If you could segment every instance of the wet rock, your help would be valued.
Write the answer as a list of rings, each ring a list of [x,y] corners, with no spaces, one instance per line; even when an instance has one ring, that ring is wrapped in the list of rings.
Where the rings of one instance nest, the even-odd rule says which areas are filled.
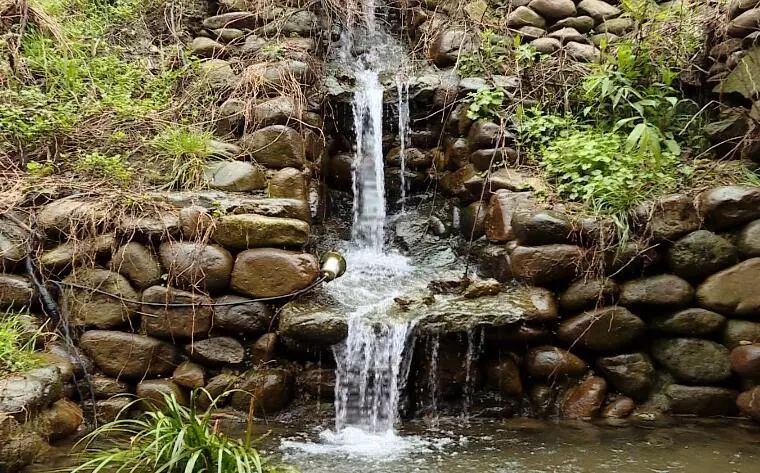
[[[210,331],[213,311],[210,305],[211,299],[204,295],[183,291],[171,287],[153,286],[144,291],[142,297],[142,327],[148,335],[170,338],[196,338],[205,336]],[[148,305],[144,303],[155,304],[193,304],[193,306],[183,307],[157,306]]]
[[[87,419],[92,419],[94,416],[100,425],[119,419],[125,419],[130,417],[131,411],[134,406],[134,398],[130,396],[117,396],[108,399],[96,400],[94,404],[91,400],[82,401],[81,405]]]
[[[203,20],[203,27],[210,30],[225,28],[254,29],[257,25],[256,15],[249,12],[241,11],[239,12],[230,12],[208,17]]]
[[[238,254],[232,273],[231,284],[232,289],[246,295],[253,297],[264,297],[283,296],[306,287],[316,279],[319,273],[319,267],[314,255],[270,248],[259,248],[244,251]]]
[[[487,380],[488,384],[495,388],[498,392],[504,396],[520,396],[523,391],[523,386],[519,369],[517,365],[512,358],[508,357],[489,365],[487,371]]]
[[[506,344],[514,344],[528,346],[542,345],[548,343],[552,337],[550,332],[544,328],[540,327],[534,327],[523,324],[495,327],[486,332],[486,341],[497,346],[503,346]]]
[[[624,306],[634,308],[677,308],[686,306],[693,300],[694,290],[688,282],[674,275],[664,274],[641,278],[627,282],[622,285],[619,303]]]
[[[214,220],[209,211],[203,207],[194,205],[180,210],[179,215],[180,225],[182,236],[186,239],[200,241],[205,240],[207,235],[209,235],[213,232],[214,224]]]
[[[206,393],[202,393],[199,397],[198,402],[205,408],[209,406],[212,402],[216,401],[216,406],[221,407],[227,404],[230,395],[229,391],[234,389],[239,380],[239,377],[229,373],[222,373],[208,380],[205,389]]]
[[[329,401],[334,399],[335,395],[335,370],[319,368],[307,369],[298,375],[298,384],[303,391],[317,398]]]
[[[52,404],[49,408],[41,412],[34,422],[36,431],[40,433],[49,441],[56,441],[67,437],[75,433],[83,423],[83,416],[82,409],[75,403],[69,400],[61,399]]]
[[[458,169],[467,164],[470,151],[468,143],[466,138],[447,138],[445,143],[444,152],[444,160],[454,169]]]
[[[572,0],[532,0],[528,6],[545,18],[556,20],[576,15],[576,8]]]
[[[606,418],[619,419],[628,417],[634,410],[636,406],[634,401],[630,398],[625,396],[620,396],[615,399],[605,406],[602,411],[601,417]]]
[[[544,28],[546,24],[546,20],[534,11],[526,6],[519,6],[510,13],[507,19],[508,26],[511,28],[517,28],[525,26],[532,26],[540,28]]]
[[[755,220],[743,228],[738,235],[737,241],[736,243],[739,254],[744,258],[751,258],[760,256],[760,220]]]
[[[607,19],[613,18],[618,16],[622,13],[620,9],[610,4],[600,0],[582,0],[578,5],[579,12],[583,13],[593,18],[597,24]]]
[[[603,256],[605,268],[605,274],[620,278],[636,276],[640,275],[644,270],[660,261],[661,256],[656,247],[637,241],[630,241],[627,243],[605,252]]]
[[[734,315],[742,317],[754,317],[760,315],[760,295],[752,282],[760,279],[760,258],[752,258],[708,277],[697,289],[697,300],[700,306],[727,315]]]
[[[195,37],[191,43],[190,48],[193,55],[205,58],[222,57],[226,56],[227,51],[224,45],[210,38],[204,37]]]
[[[716,272],[735,264],[738,260],[737,249],[732,243],[720,236],[706,230],[699,230],[685,236],[676,242],[668,251],[667,257],[670,268],[677,275],[692,281],[699,281]]]
[[[751,221],[760,217],[760,188],[749,186],[724,186],[707,191],[700,195],[700,207],[706,224],[715,229],[723,229],[743,224]]]
[[[208,186],[213,189],[217,189],[229,191],[249,191],[266,188],[266,178],[262,169],[249,163],[238,161],[226,161],[207,165],[204,171],[204,178]]]
[[[736,399],[736,406],[738,407],[742,414],[746,415],[759,422],[760,422],[760,386],[756,386],[751,389],[741,393]]]
[[[96,399],[108,399],[112,397],[130,392],[130,386],[126,382],[98,374],[93,374],[89,376],[89,383],[92,388],[92,391]],[[89,389],[86,380],[82,380],[81,392],[88,393]]]
[[[271,307],[261,302],[246,302],[246,303],[234,305],[217,305],[214,309],[214,318],[213,323],[214,327],[229,331],[235,333],[259,333],[264,332],[269,329],[273,322],[274,313]],[[214,300],[218,304],[224,304],[249,300],[248,298],[232,295],[226,295]]]
[[[731,373],[728,350],[723,346],[711,341],[691,338],[678,338],[657,340],[652,343],[652,356],[673,375],[675,379],[681,382],[695,384],[704,383],[708,384],[722,381],[728,378]]]
[[[48,354],[63,361],[64,363],[69,362],[73,368],[74,374],[78,377],[83,377],[85,372],[89,373],[93,371],[93,365],[91,360],[86,356],[75,346],[69,346],[59,343],[53,343],[47,345]]]
[[[185,346],[185,351],[189,354],[190,358],[207,366],[214,367],[230,364],[238,364],[242,362],[245,356],[245,350],[241,344],[235,339],[231,337],[213,337],[208,339],[194,342]]]
[[[490,296],[498,294],[502,288],[502,284],[498,281],[494,279],[487,279],[483,280],[478,280],[474,281],[468,285],[463,294],[465,298],[476,298],[486,296]]]
[[[614,280],[607,278],[599,278],[595,279],[582,279],[574,282],[562,293],[559,301],[562,308],[569,311],[576,311],[609,305],[614,302],[620,292],[620,288]]]
[[[250,348],[251,358],[251,363],[255,365],[266,363],[274,359],[278,338],[276,333],[266,333],[258,338]]]
[[[665,390],[665,394],[669,400],[669,408],[671,413],[676,414],[685,414],[703,416],[715,416],[734,415],[737,409],[735,402],[737,396],[737,392],[733,390],[724,388],[708,386],[687,386],[675,384],[671,384]]]
[[[237,215],[227,215],[220,218],[214,235],[216,241],[228,248],[239,250],[248,248],[272,246],[302,246],[307,242],[309,234],[309,224],[293,218],[270,217],[261,215],[249,214],[239,214]]]
[[[160,264],[153,252],[143,245],[136,242],[130,242],[118,249],[114,254],[110,265],[111,269],[128,278],[136,288],[143,289],[157,284],[161,281],[162,271]]]
[[[205,383],[205,373],[204,368],[200,365],[191,361],[184,361],[175,369],[172,375],[171,380],[178,385],[190,389],[194,389],[204,387]]]
[[[569,241],[573,231],[573,224],[568,216],[559,212],[548,210],[518,210],[513,214],[511,223],[519,244],[529,246],[549,245],[555,243],[565,243]]]
[[[44,440],[35,432],[25,426],[19,425],[21,424],[8,414],[0,412],[0,438],[4,439],[0,444],[0,470],[7,472],[16,472],[23,471],[24,467],[32,462],[39,452],[43,450]]]
[[[30,280],[23,276],[11,274],[0,273],[0,309],[4,309],[28,307],[34,302],[36,292],[34,286]]]
[[[465,183],[473,180],[482,182],[483,178],[479,176],[471,164],[463,167],[453,172],[445,173],[440,180],[440,184],[444,192],[449,195],[457,197],[464,201],[469,202],[476,199],[480,196],[473,196],[472,192],[466,187]]]
[[[478,262],[477,275],[483,278],[493,278],[501,282],[506,282],[511,280],[511,271],[509,265],[509,257],[506,249],[501,246],[487,244],[478,253],[476,258]]]
[[[141,399],[143,407],[147,410],[161,409],[165,406],[167,397],[174,397],[180,405],[188,405],[189,401],[185,391],[177,384],[169,380],[154,379],[152,380],[145,380],[138,383],[136,387],[136,394],[137,398]]]
[[[48,406],[62,397],[64,381],[59,368],[52,366],[47,366],[29,370],[22,374],[9,376],[0,380],[0,413],[4,413],[23,423]]]
[[[449,66],[456,63],[460,54],[468,52],[474,48],[474,43],[470,34],[463,30],[457,30],[454,29],[441,32],[435,39],[428,52],[428,57],[438,66]]]
[[[84,333],[80,339],[80,346],[89,355],[100,370],[107,375],[116,378],[138,379],[146,377],[166,375],[172,372],[177,365],[178,352],[174,346],[151,337],[115,331],[90,330]]]
[[[532,414],[536,417],[547,417],[550,413],[554,399],[555,391],[552,387],[545,385],[539,384],[531,387],[529,395],[532,409]]]
[[[551,378],[561,376],[581,376],[587,371],[587,364],[577,356],[567,351],[560,348],[549,346],[540,346],[529,350],[525,356],[525,367],[528,374],[533,377],[538,378]]]
[[[254,412],[261,416],[269,416],[287,407],[293,396],[294,381],[291,372],[286,369],[256,369],[246,372],[236,387],[244,392],[236,392],[232,395],[231,404],[233,408],[247,413],[252,399],[254,403]]]
[[[479,201],[470,204],[461,211],[461,220],[460,233],[468,240],[476,240],[485,235],[486,203]]]
[[[649,324],[650,328],[664,333],[696,337],[704,336],[718,332],[724,325],[726,321],[725,317],[717,313],[703,309],[695,308],[690,308],[670,314],[666,314],[658,315],[652,318]]]
[[[481,149],[494,148],[500,144],[505,138],[505,132],[499,124],[490,121],[480,120],[472,124],[469,131],[467,140],[471,151]]]
[[[581,248],[573,245],[555,244],[533,247],[519,246],[513,250],[510,256],[512,272],[516,278],[530,284],[539,285],[545,285],[571,279],[581,272],[585,257],[585,251]]]
[[[521,209],[533,208],[535,205],[533,194],[529,192],[511,192],[504,190],[500,190],[491,196],[484,221],[485,233],[488,240],[494,242],[505,242],[515,239],[515,234],[512,225],[512,218],[515,212]]]
[[[345,314],[349,309],[336,302],[332,304],[325,304],[313,299],[294,301],[285,305],[279,315],[279,322],[278,333],[281,337],[285,337],[310,346],[328,347],[342,341],[347,336],[348,328]]]
[[[295,130],[285,125],[272,125],[243,136],[240,141],[240,145],[248,152],[257,163],[268,168],[279,169],[289,167],[303,169],[305,162],[305,147],[302,136]]]
[[[602,377],[590,376],[580,384],[569,391],[562,405],[562,416],[571,419],[586,419],[596,417],[599,413],[607,391],[607,383]]]
[[[731,20],[736,17],[742,13],[757,6],[760,2],[756,0],[732,0],[727,3],[728,11],[728,15]]]
[[[612,306],[605,308],[588,311],[564,321],[559,325],[557,334],[560,340],[568,344],[576,344],[581,347],[596,351],[612,351],[621,349],[640,336],[646,328],[643,321],[623,307]]]
[[[469,159],[477,171],[484,172],[501,166],[505,163],[513,164],[517,161],[518,155],[516,151],[512,148],[506,147],[500,147],[498,148],[490,148],[477,150],[470,154]]]
[[[161,263],[168,273],[168,283],[189,290],[197,290],[213,292],[224,290],[228,286],[233,265],[233,258],[229,251],[221,246],[190,242],[174,241],[162,243],[159,248],[159,254]]]
[[[59,300],[62,310],[68,313],[73,323],[80,326],[103,328],[112,328],[129,322],[135,313],[136,306],[113,297],[86,289],[64,286]],[[133,301],[139,300],[138,294],[131,286],[127,279],[117,273],[101,269],[80,269],[63,279],[64,283],[72,283],[116,295],[118,297]]]
[[[308,183],[308,176],[295,168],[284,168],[274,173],[269,182],[268,190],[271,197],[280,198],[296,199],[308,201],[309,188]]]
[[[721,343],[731,349],[743,344],[760,343],[760,323],[752,322],[741,320],[731,320],[727,320],[722,334]]]
[[[81,240],[68,240],[54,248],[46,251],[40,256],[39,261],[41,265],[47,269],[55,271],[60,271],[67,268],[94,261],[110,254],[114,243],[114,234],[106,234],[88,238]]]
[[[612,385],[614,389],[625,395],[637,400],[646,400],[654,384],[655,370],[648,356],[643,353],[632,353],[600,358],[597,364],[600,371]]]
[[[661,198],[650,204],[635,209],[635,218],[641,230],[655,241],[672,241],[698,229],[701,223],[693,198],[683,194],[676,194]]]
[[[760,344],[756,343],[752,344],[739,346],[730,351],[730,359],[732,370],[743,377],[751,380],[760,381]]]

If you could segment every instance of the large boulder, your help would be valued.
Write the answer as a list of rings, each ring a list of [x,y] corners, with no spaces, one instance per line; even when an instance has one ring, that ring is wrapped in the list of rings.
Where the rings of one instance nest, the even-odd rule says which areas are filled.
[[[212,300],[204,295],[180,290],[171,287],[153,286],[144,291],[142,297],[142,329],[149,335],[165,338],[204,338],[211,328],[213,311],[210,305]],[[171,304],[190,304],[186,306],[171,306]]]
[[[284,125],[272,125],[243,136],[240,141],[240,146],[251,155],[257,163],[266,167],[277,169],[289,167],[301,169],[305,166],[305,144],[301,135],[296,130]]]
[[[31,280],[26,277],[12,274],[0,273],[0,309],[6,309],[13,308],[20,309],[23,307],[29,307],[34,301],[36,291]]]
[[[531,0],[528,6],[545,18],[555,20],[573,16],[576,14],[576,7],[572,0]]]
[[[706,336],[717,332],[723,327],[726,322],[726,318],[722,315],[708,310],[697,308],[691,308],[672,313],[655,315],[649,322],[649,327],[654,330],[669,334],[693,337],[697,337]]]
[[[269,416],[285,408],[292,400],[294,388],[294,381],[291,371],[279,368],[270,369],[254,369],[245,373],[236,387],[239,390],[232,395],[231,406],[236,409],[247,413],[252,400],[254,404],[254,412],[263,416]]]
[[[571,239],[573,232],[573,223],[567,215],[556,211],[546,210],[517,210],[512,217],[511,224],[519,244],[529,246],[547,245],[557,243],[567,243]]]
[[[216,241],[228,248],[238,250],[249,248],[273,246],[302,246],[307,242],[309,234],[309,224],[299,219],[274,217],[252,214],[239,214],[222,216],[218,221],[214,237]]]
[[[700,208],[706,224],[712,228],[719,230],[743,224],[756,219],[760,218],[760,187],[746,186],[723,186],[704,192],[700,197]]]
[[[59,368],[54,366],[46,366],[30,370],[25,373],[4,378],[0,382],[0,412],[13,416],[18,422],[25,422],[39,412],[63,396],[63,386],[64,380]]]
[[[540,346],[530,349],[525,356],[525,367],[527,372],[531,377],[545,379],[563,376],[580,376],[584,374],[588,368],[587,364],[579,357],[567,351],[557,347],[549,346]]]
[[[716,272],[735,264],[738,260],[737,249],[730,241],[716,234],[706,230],[698,230],[687,235],[675,242],[667,254],[668,263],[673,273],[685,279],[692,281],[699,281]]]
[[[512,192],[505,190],[497,190],[490,198],[489,204],[486,212],[484,224],[486,237],[489,241],[496,242],[505,242],[515,239],[515,233],[512,224],[512,218],[517,210],[533,208],[535,204],[533,193],[529,192]]]
[[[605,379],[597,376],[590,376],[583,381],[578,385],[570,389],[563,402],[561,409],[563,417],[571,419],[588,419],[598,415],[607,392],[607,384]]]
[[[670,412],[674,414],[682,414],[702,416],[726,416],[735,415],[737,410],[736,404],[737,392],[731,389],[708,386],[688,386],[675,384],[671,384],[666,388],[664,392],[668,399]]]
[[[137,289],[144,289],[161,282],[162,270],[158,258],[146,246],[136,242],[130,242],[119,248],[113,255],[110,266],[112,270],[117,272],[128,278]]]
[[[674,377],[678,381],[691,384],[707,384],[720,382],[726,380],[731,374],[731,367],[729,359],[729,351],[723,346],[712,341],[690,338],[677,338],[656,340],[652,343],[652,355],[656,361],[668,370]]]
[[[269,297],[284,296],[306,287],[316,279],[319,273],[319,265],[314,255],[271,248],[258,248],[244,251],[238,254],[232,273],[231,282],[232,289],[243,294],[254,297]]]
[[[512,273],[518,279],[530,284],[539,285],[546,285],[571,279],[582,271],[586,253],[584,249],[574,245],[555,244],[533,247],[519,246],[512,251],[510,257]]]
[[[213,326],[234,333],[262,333],[268,330],[273,324],[274,311],[271,307],[261,302],[247,302],[239,304],[231,305],[237,302],[247,301],[248,298],[232,295],[225,295],[215,300],[215,304],[221,304],[214,307],[214,315]]]
[[[729,316],[733,315],[741,317],[760,317],[760,293],[757,289],[754,282],[760,280],[760,258],[752,258],[708,277],[697,289],[697,301],[701,307]]]
[[[597,364],[600,371],[607,379],[617,391],[636,400],[645,400],[649,395],[654,383],[655,374],[655,370],[648,356],[643,353],[632,353],[600,358]]]
[[[95,269],[80,269],[66,277],[62,282],[76,284],[93,290],[68,286],[64,285],[59,302],[63,311],[67,313],[74,324],[87,327],[94,327],[103,329],[116,327],[130,321],[134,315],[137,308],[134,302],[128,303],[118,298],[122,298],[132,301],[140,300],[138,294],[131,286],[128,280],[118,273],[106,270],[94,268]],[[113,297],[94,290],[105,292],[117,296]]]
[[[80,346],[94,362],[103,373],[114,378],[139,379],[170,374],[178,364],[178,351],[173,345],[151,337],[116,331],[91,330],[83,334],[80,339]]]
[[[168,274],[168,283],[189,290],[195,289],[203,291],[215,292],[224,290],[228,286],[233,265],[233,258],[229,251],[222,246],[191,242],[177,241],[163,242],[159,248],[159,255],[163,266]]]
[[[668,274],[663,274],[636,279],[624,283],[621,290],[619,303],[624,306],[634,308],[678,308],[686,306],[693,300],[694,290],[688,282],[676,276]]]
[[[341,305],[336,300],[332,303],[326,303],[315,298],[311,298],[304,300],[290,302],[283,307],[279,315],[278,335],[309,346],[328,347],[344,340],[348,332],[347,313],[350,309]]]
[[[760,381],[760,343],[739,346],[730,351],[730,357],[731,366],[734,372],[745,378],[756,381]]]
[[[618,284],[613,280],[609,278],[596,278],[592,279],[581,279],[572,283],[560,296],[560,306],[564,309],[570,311],[578,311],[608,305],[614,303],[620,291]]]
[[[623,307],[612,306],[585,312],[579,315],[563,321],[559,326],[557,334],[560,340],[569,345],[574,345],[596,351],[612,351],[621,349],[640,336],[645,330],[645,325],[643,321]]]
[[[242,363],[245,355],[245,350],[241,343],[234,338],[230,337],[213,337],[208,339],[194,342],[185,346],[185,349],[191,359],[210,367],[217,367]]]
[[[739,254],[744,258],[751,258],[760,256],[760,220],[755,220],[747,225],[739,232],[736,243]]]

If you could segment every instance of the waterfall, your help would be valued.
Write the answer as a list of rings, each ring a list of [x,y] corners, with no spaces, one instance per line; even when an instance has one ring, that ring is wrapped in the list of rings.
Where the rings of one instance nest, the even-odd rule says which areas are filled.
[[[410,130],[409,120],[410,116],[409,101],[409,83],[402,74],[397,74],[396,80],[398,99],[398,123],[399,147],[400,175],[400,195],[401,211],[405,211],[406,189],[406,152],[408,137]]]

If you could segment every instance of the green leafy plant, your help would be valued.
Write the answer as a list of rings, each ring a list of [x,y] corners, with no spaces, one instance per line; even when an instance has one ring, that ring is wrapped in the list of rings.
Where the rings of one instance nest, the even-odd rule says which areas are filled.
[[[169,127],[154,137],[151,141],[151,145],[156,153],[156,159],[159,164],[169,163],[169,171],[166,187],[171,188],[188,189],[202,186],[205,181],[204,172],[206,166],[213,153],[210,143],[214,136],[211,132],[187,127]]]
[[[518,143],[521,147],[535,153],[540,153],[545,147],[549,145],[566,130],[571,129],[577,126],[577,122],[572,116],[568,115],[563,116],[544,113],[540,107],[536,106],[528,109],[518,108],[516,116],[516,126]]]
[[[480,43],[478,48],[474,53],[464,54],[460,57],[457,69],[461,76],[468,77],[481,76],[491,74],[500,74],[503,72],[508,60],[508,45],[505,40],[501,38],[491,29],[485,29],[480,34]]]
[[[270,61],[275,61],[283,58],[285,50],[285,46],[283,44],[276,42],[265,43],[258,52],[258,55],[264,59]]]
[[[79,465],[71,469],[70,473],[90,472],[94,473],[107,471],[143,473],[272,473],[279,471],[288,471],[287,467],[277,467],[261,457],[252,444],[250,418],[245,440],[239,440],[226,436],[217,430],[213,414],[218,400],[230,393],[225,393],[212,402],[209,408],[199,412],[195,402],[199,396],[208,396],[208,392],[202,389],[193,392],[190,407],[183,406],[173,394],[165,396],[160,410],[149,411],[136,419],[119,419],[100,426],[80,441],[86,448],[78,457]],[[122,413],[134,407],[134,403],[127,406]]]
[[[0,314],[0,376],[26,371],[40,365],[41,361],[34,349],[40,332],[30,332],[25,327],[21,320],[21,315],[14,312],[7,311],[4,313]]]
[[[482,87],[475,92],[471,92],[468,96],[469,105],[466,116],[472,120],[489,119],[496,119],[503,112],[502,108],[506,97],[504,90],[497,88]]]
[[[75,164],[76,169],[85,173],[98,177],[114,179],[127,183],[132,176],[132,171],[127,164],[124,158],[120,155],[106,155],[102,154],[98,151],[92,151],[81,156]]]
[[[26,164],[26,169],[29,174],[34,177],[37,178],[47,177],[55,173],[55,169],[54,164],[48,161],[42,162],[31,161]]]

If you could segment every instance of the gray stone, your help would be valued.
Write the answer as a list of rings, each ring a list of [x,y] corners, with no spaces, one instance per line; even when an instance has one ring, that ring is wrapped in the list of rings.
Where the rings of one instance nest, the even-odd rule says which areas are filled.
[[[217,367],[225,365],[233,365],[242,363],[245,355],[245,350],[241,344],[235,339],[231,337],[213,337],[208,339],[194,342],[185,346],[185,349],[191,359],[208,366],[213,367]]]
[[[184,390],[178,385],[170,380],[156,379],[144,380],[138,383],[136,387],[136,395],[141,401],[142,407],[146,410],[164,409],[168,398],[173,397],[181,405],[185,406],[189,405],[189,400]]]
[[[694,290],[688,282],[676,276],[668,274],[662,274],[637,279],[626,282],[622,286],[619,304],[627,307],[638,308],[679,308],[688,305],[694,299]]]
[[[113,255],[110,265],[111,269],[128,278],[136,288],[143,289],[157,284],[161,281],[162,271],[158,258],[154,255],[152,251],[142,244],[135,242],[130,242],[119,248]]]
[[[209,164],[204,170],[204,178],[207,184],[210,188],[230,191],[237,191],[242,192],[266,188],[266,178],[261,168],[254,166],[249,163],[238,161],[225,161]]]
[[[140,379],[146,377],[165,375],[170,374],[177,365],[178,353],[174,346],[151,337],[115,331],[90,330],[84,333],[80,339],[80,346],[89,355],[100,370],[105,374],[114,378]]]
[[[135,303],[126,303],[116,298],[87,289],[81,289],[76,287],[64,286],[59,301],[62,310],[66,312],[73,323],[80,326],[102,328],[112,328],[130,322],[136,311]],[[139,301],[139,296],[124,277],[117,273],[101,269],[80,269],[64,278],[64,284],[68,282],[95,289],[132,301]]]
[[[677,335],[697,337],[709,335],[718,332],[724,325],[726,321],[725,317],[717,313],[703,309],[695,308],[682,310],[671,314],[664,314],[653,317],[649,323],[649,327],[660,332]]]
[[[119,219],[117,233],[123,238],[130,241],[134,240],[155,242],[178,236],[180,232],[179,223],[179,217],[177,213],[173,212],[162,212],[139,216],[133,215],[127,215]]]
[[[691,338],[678,338],[655,340],[652,345],[652,354],[655,360],[667,369],[677,381],[693,384],[703,383],[707,384],[721,382],[730,377],[731,373],[731,368],[729,360],[729,351],[723,346],[711,341]]]
[[[759,29],[760,27],[760,8],[754,8],[739,15],[728,24],[727,34],[732,37],[743,37]]]
[[[224,57],[227,52],[224,45],[210,38],[204,37],[195,37],[190,46],[191,52],[196,56],[205,58]]]
[[[530,349],[525,356],[525,367],[528,374],[532,377],[536,378],[547,379],[562,376],[570,376],[577,377],[582,375],[587,371],[588,367],[586,363],[579,357],[567,351],[560,348],[549,346],[541,346]]]
[[[564,321],[558,327],[557,335],[560,340],[569,345],[575,345],[595,351],[607,352],[621,349],[643,334],[645,330],[645,325],[643,321],[623,307],[612,306],[605,308],[588,311]]]
[[[346,315],[348,308],[342,306],[336,301],[334,305],[311,299],[290,302],[283,307],[279,315],[279,322],[278,333],[281,337],[285,337],[310,346],[329,347],[344,340],[348,332],[348,327]]]
[[[50,250],[46,250],[39,258],[40,264],[46,269],[55,271],[59,271],[82,264],[86,264],[95,261],[99,258],[109,255],[114,245],[114,234],[107,234],[78,240],[74,239],[66,241]]]
[[[594,29],[601,33],[611,33],[619,36],[623,35],[633,28],[635,24],[631,18],[620,17],[620,18],[609,19],[603,22]]]
[[[296,199],[304,201],[309,201],[309,175],[294,168],[285,168],[276,172],[271,176],[268,187],[270,197],[279,198]]]
[[[428,54],[429,58],[439,67],[450,66],[456,63],[460,54],[470,52],[476,48],[475,44],[471,35],[467,31],[456,29],[445,30],[438,34],[429,49]]]
[[[252,109],[252,116],[254,123],[260,126],[281,125],[287,125],[291,123],[295,123],[298,119],[301,111],[300,106],[293,98],[285,96],[280,96],[255,104]]]
[[[562,45],[572,42],[583,43],[587,42],[587,38],[572,27],[566,27],[554,31],[549,33],[548,37],[558,39]]]
[[[29,237],[28,233],[22,228],[9,220],[0,217],[0,271],[5,271],[10,269],[25,258],[27,254],[27,248]]]
[[[557,22],[548,29],[551,31],[555,31],[564,28],[573,28],[580,33],[588,33],[593,29],[594,21],[590,16],[575,16],[562,19]]]
[[[238,79],[234,72],[230,63],[226,60],[213,58],[201,61],[199,65],[199,80],[202,85],[207,87],[212,90],[217,91],[225,89],[233,86]]]
[[[691,281],[700,281],[712,274],[733,265],[739,261],[736,247],[728,240],[707,230],[699,230],[685,236],[679,240],[668,250],[667,257],[670,268],[675,274]]]
[[[273,323],[274,312],[271,307],[261,302],[247,302],[243,304],[222,306],[216,306],[214,309],[214,315],[213,326],[234,333],[261,333],[270,329]],[[214,300],[218,304],[223,304],[248,300],[248,298],[232,295],[226,295]]]
[[[686,195],[676,194],[661,198],[650,204],[639,206],[634,212],[636,227],[642,232],[657,242],[664,241],[672,241],[700,228],[701,221],[694,203],[694,198]]]
[[[560,306],[564,309],[570,311],[578,311],[608,305],[614,302],[620,291],[620,289],[616,282],[608,278],[598,278],[596,279],[582,279],[574,282],[561,294],[560,301]]]
[[[313,255],[271,248],[261,248],[243,251],[237,256],[233,270],[230,285],[233,290],[252,297],[271,297],[284,296],[305,288],[318,278],[319,267],[316,259]]]
[[[67,236],[72,235],[83,229],[90,230],[97,229],[100,223],[102,223],[106,216],[104,211],[96,202],[79,200],[75,198],[67,198],[52,201],[36,214],[36,226],[45,233],[52,236],[63,235]]]
[[[578,5],[578,10],[593,18],[598,23],[608,19],[614,18],[618,16],[622,13],[620,9],[610,4],[600,0],[582,0]]]
[[[573,16],[576,14],[576,7],[572,0],[531,0],[528,6],[545,18],[555,20]]]
[[[25,307],[30,307],[35,298],[36,291],[31,281],[27,277],[11,274],[0,273],[0,309],[8,309],[13,308],[20,310]]]
[[[593,45],[570,41],[564,45],[564,50],[569,57],[581,62],[593,62],[598,61],[601,55],[601,51]]]
[[[520,245],[532,246],[547,245],[557,243],[567,243],[572,239],[573,231],[573,223],[567,215],[560,212],[549,210],[518,210],[513,214],[511,222],[513,231]]]
[[[723,186],[704,192],[700,197],[701,202],[700,209],[704,217],[706,224],[715,229],[723,229],[744,224],[756,219],[760,218],[760,188],[749,186]]]
[[[519,6],[510,13],[507,20],[508,26],[511,28],[518,28],[524,26],[532,26],[540,28],[544,28],[546,24],[546,20],[534,11],[526,6]]]
[[[142,329],[149,335],[170,338],[199,338],[205,336],[210,330],[213,311],[209,305],[211,302],[210,298],[201,294],[183,291],[171,287],[153,286],[144,291],[142,295]],[[182,307],[172,307],[167,304],[192,304],[192,306]],[[158,306],[144,304],[163,304]]]
[[[755,282],[760,280],[760,258],[751,258],[709,277],[697,288],[697,300],[700,306],[728,316],[733,315],[743,317],[760,317],[760,294],[757,290]]]
[[[585,256],[585,250],[579,247],[571,245],[553,244],[534,247],[519,246],[512,251],[510,258],[512,273],[518,279],[531,284],[540,285],[550,284],[571,279],[582,272]]]
[[[655,370],[648,356],[643,353],[632,353],[600,358],[598,361],[598,367],[602,373],[617,391],[636,400],[646,400],[654,384],[655,374]]]
[[[727,320],[721,338],[721,343],[730,349],[732,349],[743,344],[752,343],[760,343],[760,323],[741,320]]]
[[[205,18],[203,22],[203,27],[210,30],[214,30],[222,28],[229,28],[252,29],[256,27],[257,23],[256,15],[249,12],[229,12]]]
[[[23,374],[10,376],[0,380],[0,412],[4,413],[13,417],[18,421],[23,423],[32,418],[39,412],[63,396],[63,378],[59,368],[52,366],[47,366],[30,370]]]
[[[233,265],[233,256],[223,246],[181,241],[163,242],[159,248],[160,260],[168,275],[167,283],[188,290],[197,290],[215,292],[224,290],[228,286]]]
[[[309,224],[303,221],[292,218],[271,217],[253,214],[239,214],[222,216],[218,221],[214,237],[216,241],[228,248],[238,250],[249,248],[275,246],[302,246],[307,242],[309,234]]]
[[[471,150],[488,148],[492,148],[500,145],[507,137],[506,133],[499,124],[491,121],[484,120],[480,120],[473,123],[469,131],[467,140]]]
[[[736,245],[740,255],[744,258],[751,258],[760,256],[760,220],[755,220],[747,225],[739,232]]]
[[[518,31],[524,41],[531,41],[542,37],[546,34],[546,30],[532,26],[522,26]]]
[[[302,170],[305,164],[305,146],[302,136],[294,129],[284,125],[271,125],[255,131],[242,137],[239,145],[246,150],[257,163],[268,168],[279,169],[287,167],[293,167]]]
[[[538,52],[545,54],[550,54],[560,49],[561,45],[560,41],[554,38],[544,37],[533,40],[529,44],[534,47]]]
[[[470,241],[476,240],[485,235],[486,204],[481,201],[476,201],[463,208],[461,212],[461,217],[460,231],[463,237]]]
[[[735,415],[737,411],[736,400],[738,393],[733,390],[724,388],[708,386],[688,386],[675,384],[671,384],[665,390],[665,394],[669,401],[669,409],[672,414],[682,414],[702,416],[728,416]]]

